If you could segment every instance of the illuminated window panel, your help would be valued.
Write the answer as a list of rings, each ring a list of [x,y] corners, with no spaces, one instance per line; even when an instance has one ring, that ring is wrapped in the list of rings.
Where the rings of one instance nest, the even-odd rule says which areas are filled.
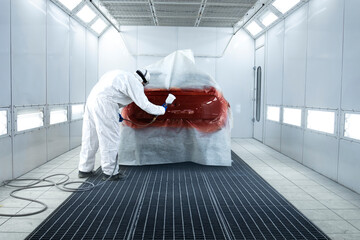
[[[279,122],[280,120],[280,107],[270,106],[268,106],[267,109],[267,120],[269,120]]]
[[[255,36],[260,32],[263,30],[256,22],[252,21],[246,28],[253,36]]]
[[[84,105],[82,104],[78,104],[76,105],[72,105],[71,108],[71,120],[76,120],[81,119],[83,118],[84,110]]]
[[[0,110],[0,135],[6,135],[8,133],[7,128],[7,111],[3,110]]]
[[[262,16],[260,21],[266,26],[268,26],[272,23],[278,19],[278,18],[273,12],[269,11],[268,11]]]
[[[316,110],[308,110],[307,113],[307,128],[310,129],[318,131],[327,133],[334,134],[335,126],[335,112]]]
[[[88,23],[92,21],[96,16],[96,14],[88,5],[84,5],[80,11],[76,14],[80,19],[86,23]]]
[[[283,123],[300,127],[301,125],[302,116],[302,112],[301,109],[293,108],[283,108]]]
[[[344,136],[347,137],[355,139],[360,140],[360,114],[350,113],[346,113],[345,116],[345,127]]]
[[[300,2],[300,0],[275,0],[272,4],[273,6],[283,14],[285,14],[287,12]]]
[[[68,10],[72,11],[75,7],[79,5],[79,3],[83,0],[58,0],[61,4],[65,6]]]
[[[43,111],[39,110],[22,110],[24,111],[19,111],[17,114],[17,131],[22,131],[35,128],[41,127],[44,125],[43,116]]]
[[[56,124],[58,123],[67,122],[67,110],[65,109],[53,109],[55,110],[50,110],[50,125]]]
[[[101,34],[103,31],[107,26],[107,25],[100,17],[99,19],[95,21],[95,23],[91,25],[91,28],[96,32],[99,34]]]

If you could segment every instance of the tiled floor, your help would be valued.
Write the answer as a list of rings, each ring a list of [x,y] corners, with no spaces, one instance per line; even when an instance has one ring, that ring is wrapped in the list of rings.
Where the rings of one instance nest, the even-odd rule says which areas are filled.
[[[334,182],[289,158],[262,144],[255,140],[249,139],[233,139],[232,144],[232,149],[257,172],[304,214],[329,236],[333,239],[360,239],[360,195]],[[0,217],[0,239],[23,239],[70,195],[70,193],[60,191],[55,187],[45,187],[26,191],[18,194],[22,196],[35,198],[46,203],[49,207],[45,212],[32,216],[16,218]],[[59,157],[24,175],[22,178],[42,178],[49,175],[59,173],[64,173],[69,175],[71,180],[77,181],[77,167],[80,147],[64,154]],[[39,204],[24,202],[19,200],[15,200],[9,197],[10,187],[0,187],[0,213],[24,213],[33,211],[40,208]],[[54,180],[58,180],[62,177],[54,177]],[[100,165],[97,161],[96,167]]]

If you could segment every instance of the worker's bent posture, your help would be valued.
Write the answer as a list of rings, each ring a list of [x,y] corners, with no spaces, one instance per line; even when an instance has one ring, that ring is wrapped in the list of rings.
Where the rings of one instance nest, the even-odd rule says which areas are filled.
[[[102,76],[97,84],[95,85],[87,99],[83,121],[82,136],[82,146],[80,154],[79,171],[78,178],[90,177],[93,173],[96,153],[99,147],[101,158],[101,164],[103,175],[103,179],[109,178],[112,173],[114,173],[110,180],[117,180],[123,178],[116,163],[120,140],[119,117],[118,112],[119,106],[123,107],[133,102],[149,114],[158,115],[163,115],[165,112],[165,107],[152,104],[147,98],[144,92],[144,86],[149,83],[150,75],[147,71],[136,71],[136,74],[117,70],[106,73]]]

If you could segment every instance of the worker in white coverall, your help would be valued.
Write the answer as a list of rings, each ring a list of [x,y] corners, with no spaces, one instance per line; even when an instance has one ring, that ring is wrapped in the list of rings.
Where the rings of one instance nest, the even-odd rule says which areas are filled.
[[[118,109],[133,102],[146,112],[153,115],[161,115],[165,114],[165,107],[152,104],[145,95],[144,90],[144,86],[149,83],[150,75],[147,71],[141,71],[139,70],[134,73],[117,70],[106,73],[102,76],[99,81],[92,89],[86,103],[83,121],[82,136],[82,145],[80,154],[79,169],[79,178],[83,178],[88,177],[94,174],[95,154],[100,148],[101,164],[103,175],[103,180],[107,179],[114,180],[120,180],[125,177],[119,171],[119,167],[116,160],[120,142],[120,133]]]

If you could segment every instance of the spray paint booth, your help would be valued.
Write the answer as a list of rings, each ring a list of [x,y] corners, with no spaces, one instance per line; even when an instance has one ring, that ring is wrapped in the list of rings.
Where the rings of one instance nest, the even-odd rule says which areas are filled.
[[[360,62],[360,40],[359,16],[360,2],[356,0],[265,0],[227,1],[205,0],[173,1],[144,0],[138,1],[104,0],[0,0],[0,181],[17,178],[63,154],[80,146],[82,121],[86,99],[94,85],[103,74],[114,69],[132,71],[156,62],[174,51],[188,49],[192,50],[197,66],[212,77],[220,85],[222,92],[232,109],[233,127],[231,131],[231,139],[251,139],[285,157],[291,158],[302,167],[306,167],[355,192],[360,193],[360,76],[358,69]]]

